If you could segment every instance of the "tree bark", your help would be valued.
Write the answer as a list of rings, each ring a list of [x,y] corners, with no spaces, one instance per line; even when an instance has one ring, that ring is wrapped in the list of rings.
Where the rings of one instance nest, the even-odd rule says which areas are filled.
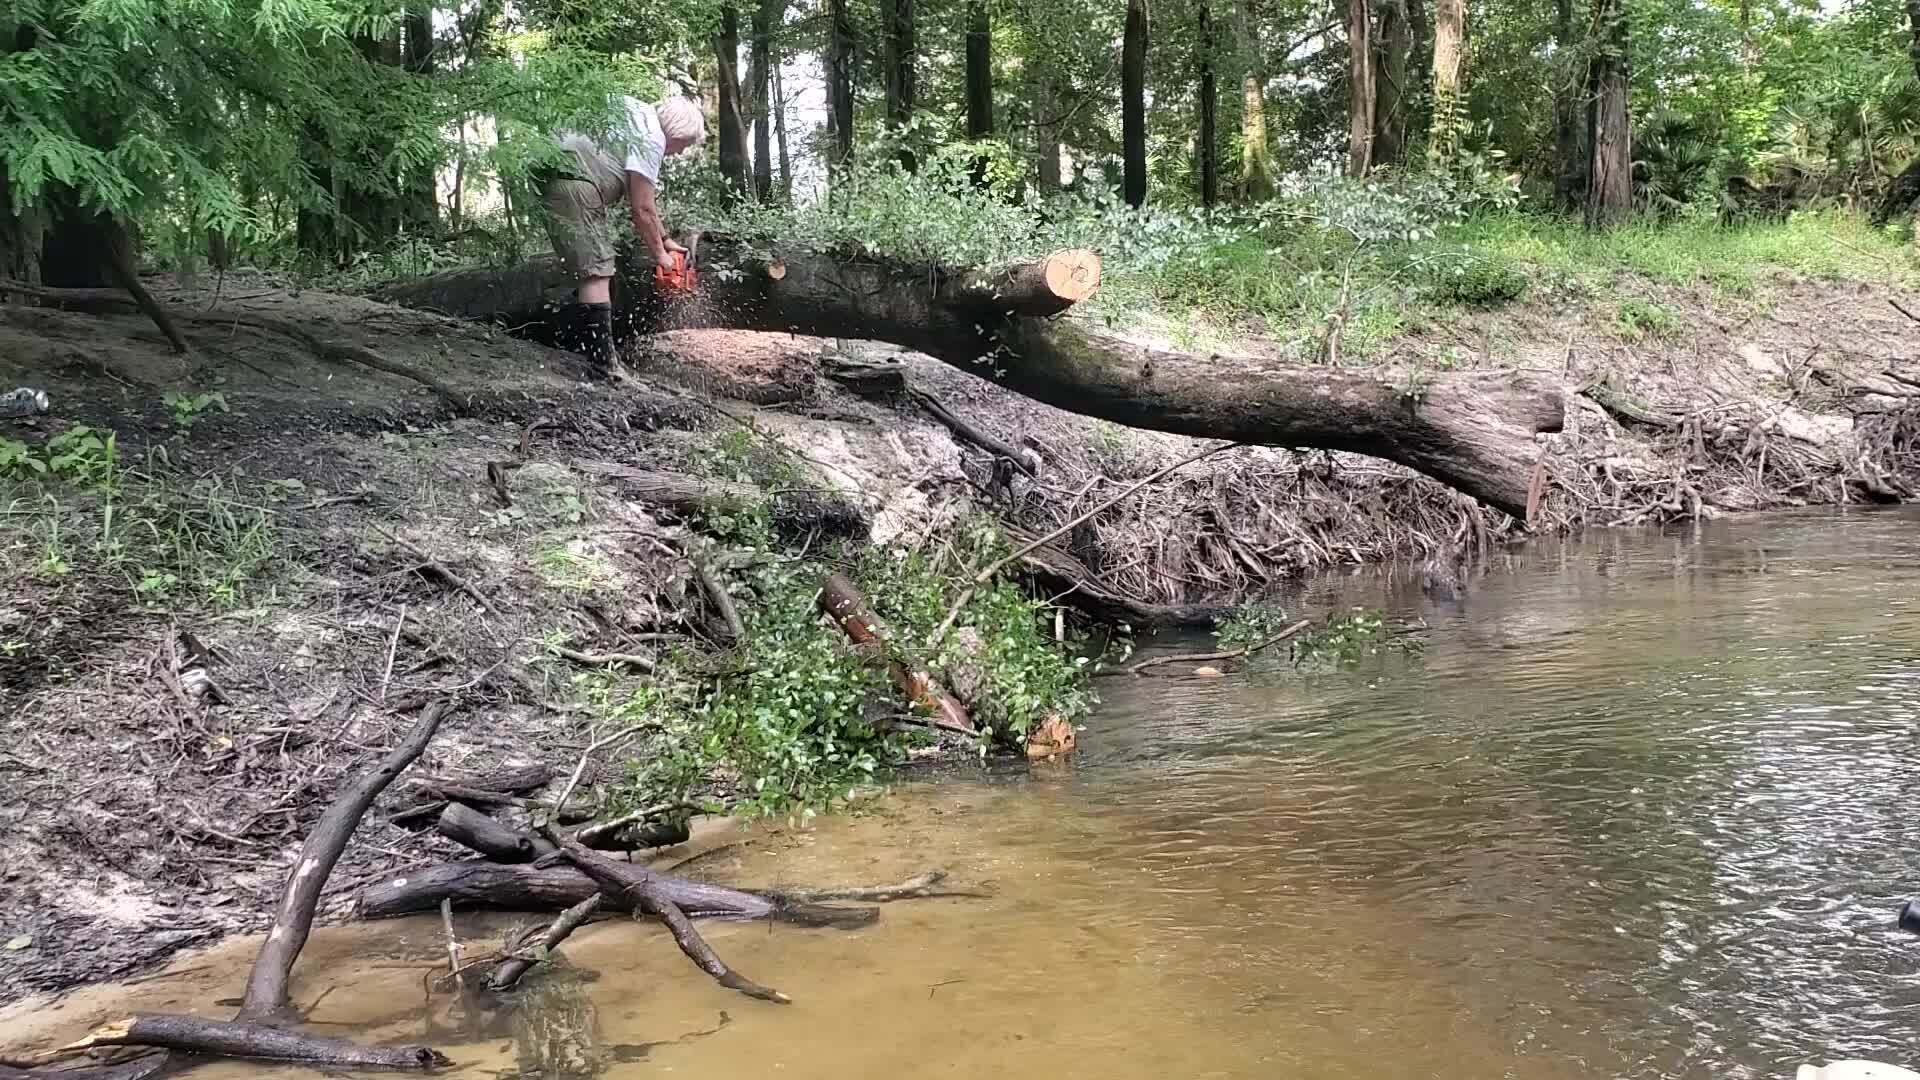
[[[1349,135],[1347,176],[1364,177],[1372,166],[1372,145],[1375,123],[1375,85],[1373,67],[1372,19],[1368,0],[1347,0],[1347,31],[1349,46]]]
[[[722,328],[887,341],[912,348],[1037,400],[1077,413],[1143,428],[1277,446],[1312,446],[1370,454],[1407,465],[1514,515],[1524,515],[1531,472],[1539,454],[1532,435],[1561,427],[1564,391],[1557,381],[1525,373],[1448,372],[1417,376],[1189,354],[1154,348],[1108,333],[1092,320],[1049,319],[1098,287],[1081,254],[1069,253],[992,274],[893,264],[846,255],[788,255],[777,280],[767,273],[767,261],[725,238],[708,236],[698,248],[702,269],[732,268],[738,275],[702,274],[699,288],[707,302],[670,304],[654,290],[651,268],[630,264],[622,275],[620,295],[642,333],[674,328]],[[489,274],[463,272],[381,294],[404,304],[408,295],[432,297],[431,305],[452,314],[523,322],[543,294],[522,297],[524,308],[501,307]],[[461,280],[479,282],[462,304]]]
[[[1920,78],[1920,0],[1907,0],[1905,7],[1908,20],[1910,40],[1908,51],[1910,61],[1913,66],[1917,78]]]
[[[1407,124],[1407,113],[1411,100],[1407,82],[1413,39],[1406,0],[1380,0],[1380,14],[1375,67],[1375,119],[1372,161],[1379,165],[1399,164],[1402,160]]]
[[[1461,71],[1465,46],[1466,0],[1434,0],[1434,38],[1432,72],[1432,118],[1428,146],[1430,161],[1443,166],[1452,162],[1458,151],[1460,138],[1466,122],[1465,104],[1461,97]]]
[[[1122,74],[1123,183],[1125,202],[1137,209],[1144,205],[1148,188],[1145,107],[1145,92],[1149,27],[1146,0],[1128,0],[1123,43]]]
[[[828,163],[830,175],[851,162],[854,142],[853,58],[854,48],[854,34],[847,0],[828,0],[829,23],[829,45],[827,63],[827,74],[830,117],[833,139],[832,153]]]
[[[989,14],[985,0],[969,0],[967,8],[966,69],[965,83],[968,139],[976,140],[990,137],[994,131],[993,107],[992,32]]]
[[[1255,0],[1240,0],[1238,18],[1241,46],[1248,59],[1248,66],[1242,78],[1242,103],[1241,134],[1242,152],[1240,186],[1242,199],[1249,202],[1265,201],[1274,195],[1275,183],[1266,123],[1264,93],[1267,77]]]
[[[1216,62],[1217,48],[1212,20],[1210,0],[1199,0],[1197,12],[1198,42],[1196,47],[1198,76],[1198,121],[1197,150],[1200,198],[1203,206],[1211,207],[1217,204],[1219,195],[1218,174],[1219,170],[1217,120],[1218,96],[1216,80]]]
[[[1630,215],[1632,195],[1631,160],[1631,132],[1628,99],[1629,34],[1623,0],[1596,0],[1595,25],[1600,47],[1591,66],[1588,117],[1590,155],[1587,183],[1586,223],[1590,229],[1605,229],[1621,223]]]
[[[729,2],[722,7],[720,33],[715,37],[716,71],[715,76],[718,89],[718,165],[728,188],[736,197],[747,193],[749,159],[746,130],[741,111],[738,65],[739,42],[737,4]]]
[[[750,69],[749,74],[752,121],[753,165],[752,170],[754,195],[761,203],[770,202],[773,192],[774,176],[772,156],[772,119],[770,107],[771,57],[771,37],[773,25],[784,17],[785,0],[758,0],[753,13]]]
[[[789,150],[788,132],[786,120],[786,99],[783,88],[780,66],[781,58],[777,49],[771,49],[770,66],[772,78],[773,127],[775,135],[779,165],[779,182],[783,204],[792,204],[793,175]]]
[[[1049,69],[1033,73],[1033,89],[1039,190],[1044,195],[1056,194],[1063,189],[1062,148],[1058,115],[1059,99],[1055,77]]]
[[[435,68],[435,43],[433,25],[433,5],[430,0],[414,0],[408,5],[405,22],[405,69],[409,74],[423,78],[431,77]],[[403,215],[409,227],[415,231],[432,234],[438,231],[438,208],[436,192],[437,162],[427,162],[412,168],[406,178],[403,199]]]
[[[916,102],[915,71],[916,50],[913,0],[886,0],[883,6],[885,117],[888,127],[898,133],[910,123]],[[913,153],[902,145],[898,158],[906,169],[912,170],[917,165]]]

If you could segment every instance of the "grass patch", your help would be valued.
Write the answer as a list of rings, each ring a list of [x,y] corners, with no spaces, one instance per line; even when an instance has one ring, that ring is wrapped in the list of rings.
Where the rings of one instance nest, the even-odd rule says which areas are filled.
[[[1680,328],[1680,317],[1673,309],[1661,303],[1636,297],[1628,297],[1620,300],[1615,319],[1615,324],[1622,336],[1630,340],[1636,340],[1644,337],[1663,338],[1671,336]]]
[[[15,440],[0,440],[0,572],[52,583],[93,578],[127,590],[136,601],[151,608],[184,605],[237,606],[275,578],[280,542],[272,505],[297,492],[284,484],[249,482],[236,473],[189,476],[173,470],[156,450],[139,468],[122,466],[117,439],[109,432],[76,425],[36,448]]]

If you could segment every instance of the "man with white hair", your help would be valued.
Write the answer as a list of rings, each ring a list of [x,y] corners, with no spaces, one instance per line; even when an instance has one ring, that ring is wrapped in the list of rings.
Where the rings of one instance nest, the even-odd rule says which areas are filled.
[[[679,281],[678,272],[684,268],[685,248],[665,235],[656,202],[663,159],[702,145],[705,139],[704,117],[698,104],[684,97],[670,97],[656,106],[623,96],[614,102],[619,113],[612,138],[599,142],[573,131],[560,133],[556,141],[571,155],[565,167],[543,179],[542,190],[553,248],[567,269],[579,278],[578,301],[561,314],[556,337],[560,346],[586,356],[598,376],[611,377],[621,368],[613,332],[610,285],[616,269],[616,242],[609,211],[626,201],[633,230],[652,257],[662,280]]]

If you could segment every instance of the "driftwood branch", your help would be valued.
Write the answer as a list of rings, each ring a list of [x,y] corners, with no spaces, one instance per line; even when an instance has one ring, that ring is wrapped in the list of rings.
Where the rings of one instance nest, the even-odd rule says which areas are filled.
[[[255,1022],[222,1020],[174,1014],[139,1014],[104,1024],[79,1041],[60,1048],[60,1053],[72,1053],[97,1047],[126,1046],[155,1046],[177,1051],[239,1058],[320,1064],[336,1068],[368,1068],[418,1070],[444,1067],[452,1063],[442,1053],[424,1046],[372,1047]]]
[[[485,981],[486,989],[497,993],[511,990],[530,969],[549,954],[600,907],[602,896],[596,894],[562,912],[548,927],[536,946],[524,946],[515,950],[515,954],[504,959],[494,968]],[[527,955],[528,948],[538,948],[539,956]]]
[[[437,821],[437,832],[496,861],[508,863],[530,862],[555,850],[552,845],[538,837],[512,828],[477,810],[458,802],[448,804]]]
[[[424,751],[452,706],[438,702],[428,705],[404,740],[371,772],[355,781],[322,815],[305,842],[270,929],[250,973],[238,1019],[244,1021],[277,1021],[289,1018],[288,984],[292,967],[308,937],[318,900],[326,881],[366,811],[381,792]]]
[[[573,864],[608,892],[631,896],[639,909],[662,920],[683,952],[721,985],[759,999],[784,1004],[792,1000],[778,991],[760,984],[732,970],[700,935],[687,915],[662,886],[658,876],[609,859],[574,842],[561,840],[561,850]]]
[[[429,570],[474,600],[488,614],[496,614],[495,608],[477,588],[463,578],[453,572],[414,543],[375,524],[373,530],[395,544],[400,545],[422,561],[422,569]]]

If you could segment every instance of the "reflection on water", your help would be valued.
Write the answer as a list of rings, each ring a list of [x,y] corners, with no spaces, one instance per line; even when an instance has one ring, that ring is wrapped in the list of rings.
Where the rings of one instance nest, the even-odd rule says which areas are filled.
[[[594,978],[567,980],[569,1001],[595,1018],[606,1075],[865,1077],[1012,1075],[1091,1077],[1784,1077],[1801,1061],[1860,1056],[1920,1065],[1910,1037],[1920,1017],[1920,942],[1891,929],[1896,901],[1919,890],[1920,794],[1920,515],[1874,513],[1783,518],[1655,536],[1605,535],[1513,553],[1458,604],[1423,612],[1436,626],[1423,656],[1384,658],[1355,671],[1305,676],[1279,670],[1224,680],[1113,682],[1072,767],[1017,780],[907,788],[872,814],[781,831],[705,864],[705,872],[743,882],[883,882],[937,864],[994,897],[891,906],[878,926],[853,933],[710,925],[711,941],[741,970],[794,996],[789,1008],[748,1001],[705,980],[651,926],[609,922],[585,929],[565,951]],[[437,919],[320,933],[296,991],[322,1030],[393,1040],[433,1033],[471,1076],[525,1075],[527,1024],[463,1030],[422,988],[441,948]],[[79,996],[58,1009],[0,1018],[0,1035],[68,1037],[108,1007],[180,1007],[238,993],[249,945],[181,961],[179,978]],[[1354,603],[1422,613],[1419,588],[1367,574],[1315,584],[1310,609]],[[505,922],[473,917],[462,932],[496,935]],[[259,1068],[220,1065],[202,1076],[259,1076]]]

